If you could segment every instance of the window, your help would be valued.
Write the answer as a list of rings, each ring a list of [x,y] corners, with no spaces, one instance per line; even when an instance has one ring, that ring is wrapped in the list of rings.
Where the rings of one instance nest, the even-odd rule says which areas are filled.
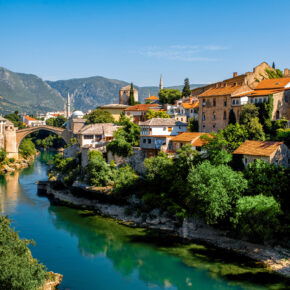
[[[216,99],[213,99],[213,106],[216,106]]]
[[[146,143],[146,139],[143,139],[143,143]]]
[[[276,112],[276,118],[277,120],[280,119],[280,113],[278,109]]]
[[[214,111],[213,114],[212,119],[215,120],[216,120],[216,116]]]
[[[204,111],[202,114],[202,120],[205,121],[206,119]]]
[[[264,101],[265,102],[267,102],[267,98],[265,96]]]
[[[168,132],[172,132],[172,127],[168,127]]]
[[[227,114],[225,110],[224,113],[223,119],[226,120],[227,118]]]
[[[205,125],[203,125],[203,128],[205,128]]]
[[[256,97],[255,100],[255,104],[258,103],[258,99]]]
[[[232,103],[234,106],[236,103],[236,102],[233,98]]]
[[[102,137],[101,135],[95,135],[95,141],[99,141],[103,138]]]
[[[190,112],[193,113],[193,112],[192,108]]]
[[[204,108],[206,104],[206,100],[204,98],[203,100],[202,105]]]
[[[84,139],[87,140],[92,140],[94,136],[92,135],[84,135]]]
[[[213,129],[215,129],[216,128],[216,124],[213,124]]]
[[[151,139],[148,139],[148,144],[151,144]]]
[[[166,127],[163,127],[163,131],[166,131]]]
[[[224,99],[224,107],[228,106],[227,105],[227,99]]]

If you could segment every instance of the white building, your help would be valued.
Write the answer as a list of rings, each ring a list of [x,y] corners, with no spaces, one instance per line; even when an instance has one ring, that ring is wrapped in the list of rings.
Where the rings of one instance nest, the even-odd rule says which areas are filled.
[[[23,123],[27,125],[29,127],[33,127],[38,126],[45,125],[45,121],[41,120],[38,120],[29,116],[23,116]]]

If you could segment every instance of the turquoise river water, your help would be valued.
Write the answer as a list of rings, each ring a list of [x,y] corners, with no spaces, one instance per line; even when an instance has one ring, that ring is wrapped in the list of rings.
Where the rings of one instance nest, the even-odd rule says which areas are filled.
[[[266,271],[256,263],[216,249],[193,243],[184,244],[165,236],[155,233],[151,233],[143,229],[133,229],[119,224],[114,220],[101,217],[91,212],[69,208],[62,206],[52,206],[47,198],[38,196],[36,181],[47,179],[47,160],[51,158],[51,153],[45,152],[38,157],[32,166],[20,172],[0,177],[0,213],[11,218],[16,229],[21,237],[35,240],[37,246],[31,246],[32,254],[50,270],[65,275],[59,289],[132,289],[137,290],[150,288],[159,289],[284,289],[288,286],[283,279]]]

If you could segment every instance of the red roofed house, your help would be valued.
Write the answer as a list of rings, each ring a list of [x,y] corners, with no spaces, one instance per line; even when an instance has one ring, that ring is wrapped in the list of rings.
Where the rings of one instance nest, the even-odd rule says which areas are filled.
[[[145,99],[145,103],[147,104],[151,104],[156,102],[160,100],[159,99],[158,97],[153,95],[154,96],[150,96],[146,98]]]
[[[133,122],[137,124],[141,121],[147,121],[146,114],[149,109],[155,111],[159,111],[161,107],[160,105],[156,104],[136,104],[138,105],[131,106],[125,109],[124,112],[126,117],[130,118]]]
[[[243,159],[244,166],[247,167],[251,163],[258,159],[271,163],[278,165],[282,165],[288,168],[288,156],[287,158],[288,149],[286,145],[282,142],[262,141],[256,141],[246,140],[243,144],[234,151],[233,154],[242,155]]]
[[[23,123],[30,127],[38,126],[43,125],[45,125],[45,121],[39,120],[36,119],[29,116],[25,116],[27,115],[23,116]]]

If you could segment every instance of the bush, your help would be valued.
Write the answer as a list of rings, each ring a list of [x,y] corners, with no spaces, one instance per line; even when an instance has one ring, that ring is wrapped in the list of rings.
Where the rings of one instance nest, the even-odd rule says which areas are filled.
[[[7,153],[5,150],[6,149],[1,149],[0,152],[0,162],[3,162],[5,160]]]
[[[111,113],[108,112],[101,109],[98,109],[94,110],[86,116],[84,117],[87,119],[86,124],[106,123],[114,123],[114,119]]]
[[[132,185],[133,186],[138,178],[136,174],[132,168],[128,165],[120,167],[117,169],[113,169],[112,174],[112,181],[113,179],[115,189],[117,192],[120,191],[128,190]]]
[[[190,189],[190,193],[185,202],[192,213],[196,213],[205,218],[208,224],[214,224],[221,220],[225,220],[231,212],[234,204],[247,187],[247,182],[240,173],[233,171],[229,166],[223,165],[216,166],[209,163],[209,161],[205,161],[196,167],[191,169],[188,176],[188,181]]]
[[[20,152],[22,156],[27,157],[28,157],[35,154],[36,152],[35,146],[33,142],[32,143],[31,139],[24,139],[20,146],[19,151]]]
[[[272,197],[268,197],[261,195],[251,196],[242,197],[237,201],[235,218],[232,220],[235,228],[242,234],[247,236],[250,240],[259,242],[273,238],[274,234],[278,231],[279,226],[279,222],[278,218],[281,213],[280,204]]]
[[[32,258],[28,245],[34,242],[33,241],[25,240],[21,240],[16,232],[10,228],[10,222],[7,217],[0,216],[0,287],[2,289],[24,289],[22,290],[39,289],[43,285],[47,275],[45,267],[41,264],[39,264],[37,260]]]

